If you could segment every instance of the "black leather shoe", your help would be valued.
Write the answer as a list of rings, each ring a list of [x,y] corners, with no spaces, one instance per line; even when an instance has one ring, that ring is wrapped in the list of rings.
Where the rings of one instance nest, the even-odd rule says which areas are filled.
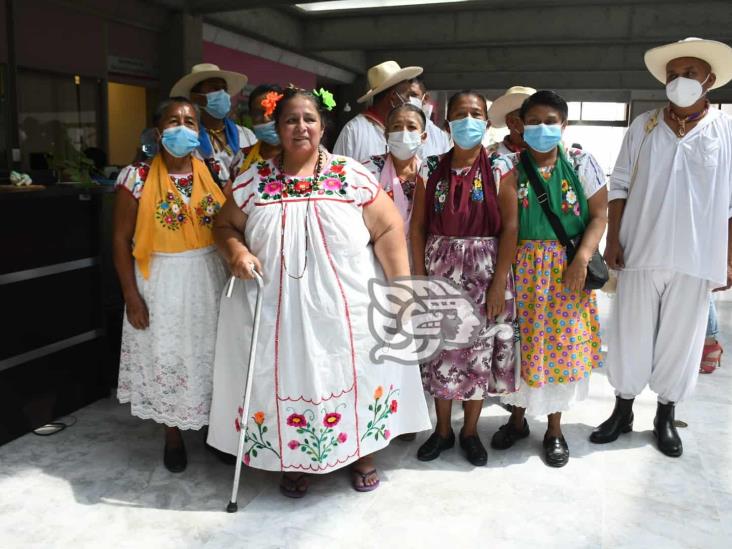
[[[609,443],[615,441],[621,434],[631,432],[633,426],[634,416],[632,410],[634,399],[623,399],[617,396],[614,409],[609,418],[592,431],[590,437],[590,441],[596,444],[600,444]]]
[[[546,464],[553,467],[563,467],[568,463],[569,457],[569,448],[563,436],[555,437],[545,436],[543,443]]]
[[[179,473],[184,471],[187,466],[187,456],[185,448],[181,439],[181,445],[176,447],[171,447],[166,443],[164,450],[164,465],[171,473]]]
[[[674,424],[675,417],[675,403],[661,404],[660,401],[657,405],[657,412],[654,421],[654,426],[653,433],[657,440],[657,448],[664,454],[670,457],[680,457],[683,452],[683,448],[681,439]]]
[[[436,431],[418,448],[417,457],[420,461],[431,461],[439,457],[442,451],[452,448],[455,443],[455,436],[453,431],[450,431],[450,435],[446,438],[441,437]]]
[[[516,429],[511,421],[500,427],[498,431],[493,436],[491,440],[491,447],[495,449],[502,450],[512,447],[515,442],[521,439],[528,437],[530,433],[529,425],[524,417],[522,428],[520,429]]]
[[[466,458],[473,466],[484,466],[487,462],[487,452],[485,448],[477,435],[465,437],[461,433],[459,439],[461,447],[465,453]]]

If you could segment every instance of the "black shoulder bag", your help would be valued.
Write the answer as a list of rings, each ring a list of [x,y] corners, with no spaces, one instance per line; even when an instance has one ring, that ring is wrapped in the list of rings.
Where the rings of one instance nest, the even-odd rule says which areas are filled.
[[[580,235],[574,239],[569,238],[557,215],[552,211],[546,190],[529,158],[527,151],[520,154],[522,165],[539,203],[543,210],[558,239],[566,249],[567,257],[567,267],[571,263],[575,256],[583,235]],[[609,279],[608,267],[599,251],[595,250],[587,267],[587,274],[585,282],[585,289],[590,290],[601,289]]]

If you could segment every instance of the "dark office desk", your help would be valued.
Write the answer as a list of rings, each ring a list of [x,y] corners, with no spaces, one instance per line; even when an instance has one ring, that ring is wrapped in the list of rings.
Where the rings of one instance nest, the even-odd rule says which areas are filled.
[[[0,346],[0,445],[58,417],[72,412],[108,394],[116,380],[122,303],[111,263],[111,218],[113,195],[111,187],[99,187],[88,191],[72,186],[55,186],[40,191],[0,192]]]

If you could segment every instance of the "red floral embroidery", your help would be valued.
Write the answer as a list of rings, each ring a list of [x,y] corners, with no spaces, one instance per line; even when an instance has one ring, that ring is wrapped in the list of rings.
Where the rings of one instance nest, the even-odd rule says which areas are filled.
[[[307,420],[304,415],[294,413],[288,416],[286,421],[288,426],[297,427],[306,427],[308,424]]]
[[[342,415],[336,412],[330,412],[332,413],[327,413],[324,417],[323,422],[324,427],[334,427],[339,423]]]
[[[258,173],[261,177],[266,177],[270,176],[272,172],[270,168],[267,164],[261,164],[263,165],[259,168]]]
[[[347,433],[343,432],[338,435],[338,441],[341,443],[345,443],[347,440]]]
[[[294,189],[299,193],[305,193],[310,191],[312,187],[312,183],[310,181],[304,180],[299,180],[301,181],[297,181],[294,185]]]
[[[398,409],[398,403],[396,400],[392,400],[391,403],[390,407],[391,413],[396,413]]]

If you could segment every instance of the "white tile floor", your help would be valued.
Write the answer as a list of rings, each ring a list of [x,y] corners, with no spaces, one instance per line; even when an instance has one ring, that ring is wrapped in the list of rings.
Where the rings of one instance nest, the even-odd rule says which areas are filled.
[[[162,465],[162,434],[159,426],[130,417],[128,410],[111,399],[96,403],[76,413],[77,425],[48,439],[30,434],[0,448],[0,548],[31,547],[188,547],[305,548],[416,547],[617,548],[730,547],[732,532],[732,363],[712,375],[701,377],[694,399],[677,407],[677,417],[690,425],[681,431],[685,455],[680,459],[666,458],[654,448],[651,431],[656,399],[648,392],[637,399],[635,432],[608,446],[594,446],[586,440],[592,427],[604,419],[613,405],[612,391],[602,371],[593,376],[590,398],[565,416],[565,433],[573,456],[568,466],[560,470],[547,468],[538,456],[545,420],[531,421],[532,436],[507,452],[490,451],[487,467],[470,467],[457,449],[446,452],[440,460],[426,464],[415,460],[416,449],[429,433],[422,433],[414,444],[396,441],[378,457],[383,485],[370,495],[352,491],[344,471],[315,479],[305,500],[287,500],[277,492],[278,475],[245,469],[238,514],[225,514],[233,469],[221,464],[204,450],[200,433],[186,434],[190,467],[181,475],[170,475]],[[479,429],[486,444],[507,414],[496,406],[486,406]],[[724,337],[732,327],[732,302],[719,305]]]

